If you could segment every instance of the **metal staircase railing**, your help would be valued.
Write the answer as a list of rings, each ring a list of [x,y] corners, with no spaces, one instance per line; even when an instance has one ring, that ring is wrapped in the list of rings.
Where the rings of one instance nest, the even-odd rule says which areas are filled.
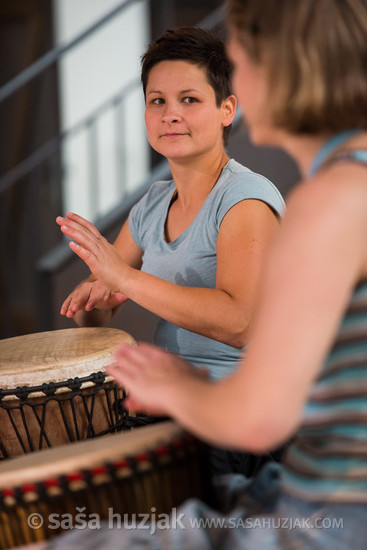
[[[23,71],[2,87],[0,89],[0,103],[4,100],[33,79],[51,65],[58,61],[65,53],[69,51],[107,23],[132,4],[142,1],[140,0],[125,0],[117,6],[66,44],[52,49],[29,67]]]
[[[79,132],[83,128],[90,126],[104,113],[107,107],[120,103],[126,95],[126,94],[139,87],[139,80],[135,80],[129,83],[117,94],[98,107],[83,121],[77,124],[67,132],[61,133],[48,141],[24,159],[16,166],[0,177],[0,194],[10,187],[21,178],[27,175],[35,168],[50,157],[61,148],[61,144],[66,138]],[[54,48],[43,56],[33,64],[0,88],[0,104],[13,95],[19,90],[43,73],[51,66],[58,62],[65,54],[69,52],[112,20],[124,10],[133,4],[139,3],[143,0],[125,0],[66,44]]]
[[[112,108],[117,109],[119,105],[123,102],[124,98],[140,86],[140,79],[135,79],[122,88],[119,92],[99,105],[93,112],[69,129],[50,139],[4,175],[0,179],[0,194],[6,190],[23,177],[27,175],[41,164],[46,161],[55,153],[60,150],[63,142],[67,139],[78,134],[87,128],[91,129],[102,115],[108,110]],[[92,131],[89,134],[90,143],[89,148],[93,152],[93,144]]]

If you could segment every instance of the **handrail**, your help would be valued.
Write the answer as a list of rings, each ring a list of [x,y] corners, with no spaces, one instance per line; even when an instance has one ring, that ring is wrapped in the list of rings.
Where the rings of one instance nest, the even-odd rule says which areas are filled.
[[[59,149],[60,145],[65,138],[76,134],[81,130],[100,116],[110,107],[117,103],[122,97],[138,87],[140,83],[140,79],[138,78],[133,80],[123,87],[112,97],[106,100],[95,109],[92,114],[89,114],[69,129],[50,139],[0,178],[0,195],[14,183],[27,174],[48,158]]]
[[[57,61],[62,55],[81,42],[86,38],[112,19],[131,4],[141,1],[142,0],[124,0],[124,1],[100,19],[63,46],[57,46],[48,52],[29,67],[20,73],[6,84],[0,88],[0,103],[26,84],[32,80],[41,73],[48,67]]]

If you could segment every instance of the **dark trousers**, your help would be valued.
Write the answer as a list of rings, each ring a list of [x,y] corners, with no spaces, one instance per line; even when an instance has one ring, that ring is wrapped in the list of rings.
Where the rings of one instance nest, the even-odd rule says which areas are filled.
[[[284,453],[285,447],[283,447],[265,455],[255,455],[243,452],[231,451],[225,449],[214,447],[210,447],[209,452],[209,458],[211,473],[213,475],[219,475],[229,473],[241,473],[247,477],[251,477],[257,474],[263,466],[265,464],[272,461],[280,462]]]

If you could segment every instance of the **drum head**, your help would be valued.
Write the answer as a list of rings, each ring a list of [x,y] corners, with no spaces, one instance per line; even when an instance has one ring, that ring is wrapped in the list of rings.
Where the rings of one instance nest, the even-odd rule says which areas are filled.
[[[0,463],[0,490],[30,484],[37,483],[69,474],[75,472],[94,469],[102,464],[116,462],[128,457],[135,457],[185,437],[185,431],[172,421],[167,421],[161,423],[140,428],[132,432],[107,435],[102,439],[98,438],[35,452]]]
[[[9,389],[21,386],[36,386],[49,382],[60,382],[72,378],[86,376],[102,370],[114,361],[113,352],[122,342],[134,344],[134,339],[127,333],[118,329],[98,327],[96,328],[76,328],[37,333],[0,340],[0,384],[2,389]]]

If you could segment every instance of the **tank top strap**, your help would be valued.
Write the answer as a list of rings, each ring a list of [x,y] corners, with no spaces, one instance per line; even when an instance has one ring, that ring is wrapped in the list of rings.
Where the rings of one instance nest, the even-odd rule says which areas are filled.
[[[359,128],[354,128],[333,135],[327,140],[323,144],[315,156],[308,171],[307,177],[312,177],[321,170],[330,164],[336,162],[346,160],[363,164],[367,164],[367,150],[362,149],[344,148],[351,139],[363,131]]]
[[[329,157],[322,166],[322,168],[328,167],[335,163],[346,161],[349,162],[353,162],[367,167],[367,150],[361,149],[347,149],[349,150],[344,150],[337,152]]]

